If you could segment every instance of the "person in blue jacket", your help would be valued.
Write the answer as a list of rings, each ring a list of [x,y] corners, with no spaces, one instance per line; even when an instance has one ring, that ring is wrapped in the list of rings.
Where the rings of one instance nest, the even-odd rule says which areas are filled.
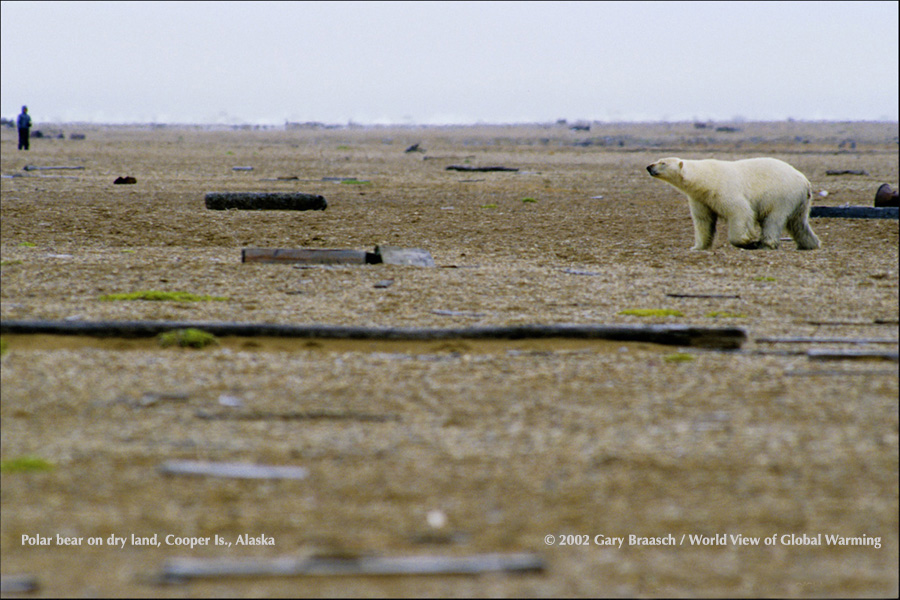
[[[17,116],[18,138],[18,150],[28,150],[29,148],[30,128],[32,124],[32,119],[28,114],[28,110],[27,106],[22,106],[22,112]]]

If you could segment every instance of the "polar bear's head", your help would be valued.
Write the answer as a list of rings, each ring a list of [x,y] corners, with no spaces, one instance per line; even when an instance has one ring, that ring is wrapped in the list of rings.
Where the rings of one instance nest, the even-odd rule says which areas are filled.
[[[684,161],[676,157],[664,158],[648,166],[647,169],[651,176],[673,183],[681,180],[684,166]]]

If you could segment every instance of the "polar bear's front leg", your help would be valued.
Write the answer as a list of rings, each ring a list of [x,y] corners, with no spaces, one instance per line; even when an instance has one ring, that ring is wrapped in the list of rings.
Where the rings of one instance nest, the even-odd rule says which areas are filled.
[[[703,203],[691,199],[689,202],[694,228],[695,236],[695,243],[691,250],[698,251],[707,250],[711,247],[715,232],[718,215]]]

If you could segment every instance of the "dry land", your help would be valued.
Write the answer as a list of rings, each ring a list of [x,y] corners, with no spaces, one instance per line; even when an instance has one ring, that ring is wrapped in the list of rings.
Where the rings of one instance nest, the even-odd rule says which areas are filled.
[[[812,219],[823,249],[800,253],[789,240],[776,251],[747,251],[728,246],[721,231],[712,252],[691,252],[693,231],[686,199],[644,170],[658,157],[780,157],[806,174],[816,191],[815,206],[871,205],[878,185],[898,182],[897,123],[784,123],[730,123],[737,131],[680,124],[594,124],[588,132],[564,126],[230,128],[46,126],[28,153],[15,151],[15,130],[2,131],[2,231],[2,321],[171,321],[435,328],[561,324],[670,324],[744,328],[749,338],[739,351],[571,339],[413,342],[227,337],[204,349],[161,347],[156,340],[3,334],[2,381],[2,577],[33,576],[39,596],[245,597],[276,596],[708,596],[872,597],[898,594],[898,373],[896,360],[814,360],[807,349],[845,349],[897,353],[898,229],[897,220]],[[463,556],[531,552],[544,562],[543,572],[519,574],[217,578],[165,586],[157,578],[169,558]],[[339,248],[371,251],[377,244],[427,249],[437,267],[378,265],[311,267],[241,263],[242,248]],[[329,203],[323,211],[208,211],[205,192],[320,193]],[[304,467],[304,479],[266,480],[166,475],[159,466],[178,459]],[[103,296],[151,290],[214,296],[205,302],[102,300]],[[447,171],[450,165],[513,167],[519,171]],[[175,545],[174,538],[210,538],[211,546]],[[237,545],[246,534],[275,545]],[[25,165],[84,167],[64,170],[24,170]],[[648,317],[626,314],[633,308],[664,311]],[[829,176],[827,170],[860,170],[866,174]],[[137,545],[132,537],[158,539],[160,546]],[[831,342],[772,342],[790,336]],[[118,176],[135,176],[135,185],[113,185]]]

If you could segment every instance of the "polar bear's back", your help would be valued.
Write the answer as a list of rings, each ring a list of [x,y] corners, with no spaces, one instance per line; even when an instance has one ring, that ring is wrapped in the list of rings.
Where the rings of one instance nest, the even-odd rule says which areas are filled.
[[[753,204],[766,203],[787,197],[799,199],[807,198],[810,192],[810,185],[806,177],[799,171],[787,163],[774,158],[764,157],[729,161],[711,159],[690,161],[685,170],[685,178],[730,194],[739,193]]]

